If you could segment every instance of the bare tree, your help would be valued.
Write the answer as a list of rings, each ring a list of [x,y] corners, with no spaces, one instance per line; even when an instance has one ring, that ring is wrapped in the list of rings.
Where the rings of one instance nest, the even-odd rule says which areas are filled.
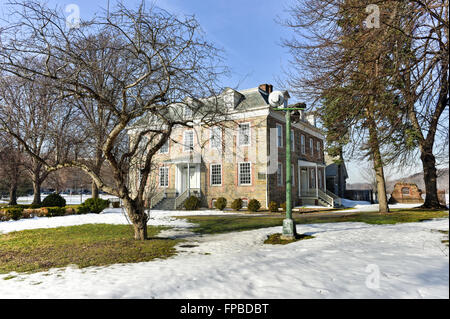
[[[20,148],[15,141],[9,136],[5,134],[0,132],[0,163],[1,161],[0,170],[0,184],[2,184],[8,189],[9,193],[9,205],[17,205],[17,191],[20,184],[24,177],[24,170],[22,153]]]
[[[56,92],[52,90],[48,81],[30,81],[13,76],[6,76],[0,82],[0,101],[3,105],[0,110],[1,120],[3,130],[9,133],[24,143],[26,150],[37,156],[23,156],[23,164],[32,181],[34,194],[33,204],[41,204],[41,186],[50,173],[46,169],[44,164],[39,158],[47,162],[56,163],[67,157],[71,144],[68,135],[69,123],[73,124],[72,119],[72,113],[70,109],[61,105],[59,97]]]
[[[68,99],[86,99],[105,114],[111,114],[110,126],[97,122],[105,133],[105,139],[101,146],[102,155],[113,176],[113,183],[107,183],[86,161],[96,157],[91,152],[84,158],[76,158],[54,165],[28,147],[25,148],[33,158],[51,171],[67,167],[78,167],[88,174],[95,182],[98,188],[121,198],[135,231],[135,240],[146,240],[148,215],[144,208],[144,196],[154,154],[165,144],[175,126],[194,126],[193,117],[183,117],[182,106],[189,108],[195,116],[196,121],[203,122],[215,121],[222,112],[216,107],[195,102],[199,99],[215,95],[217,76],[224,70],[218,66],[219,52],[204,39],[197,21],[192,17],[179,18],[154,7],[145,9],[143,5],[134,10],[119,4],[113,11],[100,13],[93,21],[81,21],[80,28],[68,30],[63,12],[49,8],[37,1],[12,2],[10,17],[18,21],[2,35],[3,46],[0,50],[0,69],[30,81],[35,81],[39,78],[47,80]],[[135,158],[139,158],[140,181],[135,192],[131,191],[128,181],[129,175],[136,163]],[[128,131],[138,121],[144,121],[139,130],[129,137]],[[91,129],[92,122],[85,120],[83,129]],[[25,146],[29,143],[15,133],[16,138]]]

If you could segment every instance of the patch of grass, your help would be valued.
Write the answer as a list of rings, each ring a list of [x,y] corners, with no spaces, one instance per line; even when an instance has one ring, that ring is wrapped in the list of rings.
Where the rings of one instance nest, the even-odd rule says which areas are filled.
[[[5,281],[13,279],[17,277],[18,276],[10,275],[3,278],[4,281],[5,279]]]
[[[0,273],[21,272],[36,272],[75,264],[81,268],[93,266],[104,266],[113,264],[143,262],[152,260],[156,258],[167,258],[176,254],[175,246],[183,240],[177,240],[154,238],[158,233],[168,227],[148,227],[148,235],[151,239],[142,242],[133,240],[133,229],[128,225],[113,225],[97,224],[95,225],[86,225],[48,229],[28,230],[6,234],[0,236]]]
[[[426,211],[404,210],[385,214],[381,214],[374,212],[366,212],[352,213],[344,215],[335,215],[331,214],[323,215],[304,215],[294,218],[297,224],[335,223],[340,222],[363,222],[369,224],[393,224],[402,223],[419,222],[436,218],[448,218],[448,211]],[[198,225],[191,230],[199,234],[213,234],[235,232],[278,226],[282,225],[282,221],[286,217],[277,215],[273,216],[268,215],[262,216],[244,216],[222,215],[214,216],[199,216],[177,217],[181,219],[187,219],[189,222]]]
[[[282,234],[278,233],[277,234],[273,234],[269,236],[268,237],[264,242],[264,244],[279,245],[284,245],[303,240],[315,238],[316,237],[308,235],[304,234],[301,234],[297,235],[295,239],[291,240],[286,240],[281,238]]]

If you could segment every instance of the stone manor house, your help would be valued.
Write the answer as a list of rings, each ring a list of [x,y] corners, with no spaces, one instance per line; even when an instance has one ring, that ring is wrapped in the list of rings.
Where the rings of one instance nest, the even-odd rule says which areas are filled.
[[[154,190],[149,203],[153,209],[180,209],[187,198],[193,195],[201,198],[202,206],[212,208],[216,199],[220,197],[226,197],[229,206],[234,199],[239,198],[243,199],[245,205],[250,199],[257,199],[263,208],[267,208],[270,201],[285,202],[285,152],[286,148],[285,129],[285,112],[273,111],[268,102],[268,96],[274,90],[272,85],[264,84],[256,88],[239,91],[228,88],[221,93],[220,99],[230,111],[230,120],[222,126],[206,127],[200,123],[193,128],[179,127],[175,128],[168,143],[155,155],[156,174],[151,177],[154,182]],[[316,125],[314,116],[300,112],[300,119],[292,124],[291,137],[293,206],[311,205],[334,206],[340,198],[326,190],[326,168],[324,152],[324,135]],[[283,92],[288,99],[289,93]]]

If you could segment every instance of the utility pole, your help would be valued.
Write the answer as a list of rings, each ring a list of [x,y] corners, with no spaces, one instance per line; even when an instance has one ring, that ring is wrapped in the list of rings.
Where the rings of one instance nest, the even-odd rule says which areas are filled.
[[[303,111],[306,107],[306,103],[299,103],[290,108],[287,104],[287,99],[289,96],[287,92],[283,93],[284,92],[274,91],[269,97],[270,104],[275,111],[281,111],[285,112],[286,126],[286,218],[283,222],[283,226],[282,239],[289,240],[295,239],[297,235],[295,222],[292,217],[292,183],[291,160],[291,119],[292,111]],[[285,107],[280,107],[283,103]]]

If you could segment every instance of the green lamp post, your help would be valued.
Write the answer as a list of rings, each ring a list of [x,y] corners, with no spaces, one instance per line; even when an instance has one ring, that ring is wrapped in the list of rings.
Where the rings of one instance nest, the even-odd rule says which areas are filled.
[[[295,111],[305,110],[307,104],[303,103],[299,103],[291,107],[287,107],[287,99],[289,96],[287,92],[284,93],[279,91],[275,91],[269,95],[269,103],[275,111],[281,111],[285,112],[286,126],[286,218],[283,222],[283,226],[282,239],[292,240],[297,236],[295,223],[292,217],[292,183],[291,160],[291,120],[292,112]],[[284,105],[284,107],[280,106]]]

